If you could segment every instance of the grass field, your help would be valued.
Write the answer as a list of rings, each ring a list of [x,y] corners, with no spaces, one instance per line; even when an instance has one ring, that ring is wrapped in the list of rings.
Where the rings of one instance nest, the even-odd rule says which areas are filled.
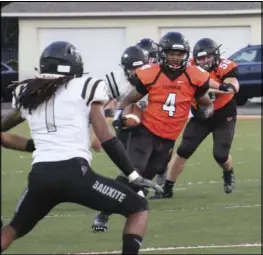
[[[234,192],[228,195],[223,192],[223,184],[220,170],[212,158],[212,141],[211,137],[205,140],[194,156],[188,162],[187,167],[177,183],[174,196],[171,200],[151,201],[148,227],[142,248],[147,250],[140,253],[145,254],[260,254],[261,230],[261,120],[238,120],[235,138],[232,150],[236,180],[236,186]],[[112,217],[109,224],[109,232],[93,234],[90,230],[91,225],[96,212],[73,204],[62,204],[54,209],[45,219],[40,222],[32,232],[22,239],[17,241],[5,254],[52,254],[81,253],[88,254],[92,252],[112,251],[121,249],[121,233],[124,221],[124,217],[116,216]],[[2,214],[6,223],[12,216],[20,195],[26,186],[27,176],[30,169],[31,159],[30,154],[2,149]],[[111,161],[102,153],[94,154],[93,167],[97,172],[113,177],[117,175],[118,171]],[[28,130],[26,125],[21,125],[10,132],[28,136]],[[156,248],[150,250],[146,248]]]

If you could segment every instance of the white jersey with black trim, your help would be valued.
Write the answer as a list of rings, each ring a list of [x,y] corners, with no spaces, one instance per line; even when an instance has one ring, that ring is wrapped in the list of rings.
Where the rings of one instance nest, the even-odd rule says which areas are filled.
[[[27,120],[36,149],[33,154],[33,164],[37,162],[57,161],[66,160],[75,157],[80,157],[85,158],[90,164],[92,159],[92,154],[90,150],[90,129],[89,125],[90,111],[92,102],[100,102],[103,104],[109,100],[107,86],[104,81],[88,76],[84,76],[79,78],[74,78],[65,86],[58,88],[53,97],[47,102],[43,103],[37,107],[37,109],[32,111],[32,114],[27,110],[22,107],[20,111],[22,117]],[[15,109],[16,107],[16,100],[18,93],[22,93],[24,87],[25,89],[26,84],[21,84],[15,91],[12,104]]]
[[[123,69],[120,66],[119,68],[105,75],[105,80],[108,85],[109,91],[109,95],[113,98],[118,99],[118,100],[122,98],[132,90],[133,90],[134,87],[131,85],[126,76]]]

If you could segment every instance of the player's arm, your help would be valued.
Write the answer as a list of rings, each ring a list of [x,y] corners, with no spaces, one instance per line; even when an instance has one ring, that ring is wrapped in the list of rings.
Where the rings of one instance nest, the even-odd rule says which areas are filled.
[[[13,92],[12,105],[12,110],[8,111],[8,113],[3,116],[1,120],[1,132],[5,132],[9,130],[18,125],[24,121],[24,119],[21,115],[20,110],[18,107],[17,102],[17,98],[21,90],[21,86],[23,85],[21,85],[14,88]]]
[[[234,88],[235,93],[237,93],[239,90],[239,83],[236,77],[226,77],[223,81],[224,84],[231,84]]]
[[[98,138],[104,150],[115,164],[128,176],[129,176],[131,181],[136,176],[135,180],[140,175],[135,171],[125,150],[121,143],[111,132],[104,113],[104,104],[108,102],[109,100],[107,86],[103,81],[93,79],[91,82],[89,89],[82,93],[83,98],[87,106],[90,107],[90,119],[93,130],[95,134]]]
[[[11,129],[24,121],[24,120],[21,116],[19,111],[15,109],[12,110],[3,116],[1,123],[1,131],[4,132],[5,132]]]
[[[113,136],[110,130],[106,119],[104,115],[104,111],[102,103],[97,102],[93,102],[91,106],[91,122],[95,133],[98,138],[99,139],[104,150],[110,158],[117,166],[128,178],[131,182],[135,182],[138,185],[143,186],[147,186],[159,189],[159,187],[154,185],[151,181],[142,178],[134,168],[123,146],[116,136]]]
[[[209,84],[209,92],[213,92],[221,94],[230,94],[234,93],[234,89],[229,87],[228,85],[227,87],[227,83],[223,82],[223,84],[221,84],[212,79],[210,79]]]
[[[4,147],[9,149],[21,151],[32,152],[35,150],[35,146],[33,141],[32,139],[28,139],[24,137],[19,136],[14,134],[3,132],[1,132],[1,145]]]
[[[113,125],[115,128],[116,129],[120,129],[121,127],[121,118],[122,112],[126,106],[127,106],[133,103],[137,103],[140,100],[147,94],[148,94],[148,91],[137,75],[136,75],[133,80],[131,85],[135,87],[135,88],[128,93],[120,102],[117,107],[117,109],[113,118]]]
[[[124,100],[121,100],[117,107],[117,110],[122,110],[127,106],[133,103],[137,103],[138,101],[144,97],[144,95],[143,95],[136,90],[138,89],[134,89],[128,93],[123,99]]]
[[[106,119],[107,117],[108,124],[110,120],[111,122],[111,116],[112,118],[111,112],[114,112],[116,109],[116,99],[110,99],[104,106],[104,112]],[[101,148],[101,144],[99,140],[93,131],[92,127],[91,130],[91,148],[96,152],[100,152]]]
[[[223,82],[224,83],[220,84],[217,82],[211,79],[209,84],[210,88],[217,89],[220,91],[223,91],[227,93],[237,93],[239,90],[239,83],[237,79],[237,67],[235,63],[231,62],[228,67],[226,64],[226,69],[224,69],[222,70],[223,74],[221,77],[221,78]],[[227,70],[229,71],[224,71]]]
[[[208,118],[213,115],[214,111],[214,106],[212,101],[207,93],[209,89],[209,83],[211,79],[208,79],[202,86],[198,87],[195,94],[195,98],[197,103],[198,109],[197,109],[200,115],[200,117],[205,119]]]
[[[133,182],[137,185],[144,187],[151,187],[155,189],[160,192],[162,192],[162,188],[154,184],[149,180],[142,178],[134,168],[130,160],[126,151],[121,143],[116,136],[113,136],[108,125],[105,117],[104,112],[103,104],[108,101],[107,88],[106,84],[102,81],[97,87],[93,95],[92,96],[93,98],[86,101],[86,97],[84,99],[91,108],[90,111],[90,118],[93,129],[96,135],[100,141],[102,146],[104,150],[110,158],[125,175],[126,175],[130,182]],[[87,97],[90,98],[90,95]]]

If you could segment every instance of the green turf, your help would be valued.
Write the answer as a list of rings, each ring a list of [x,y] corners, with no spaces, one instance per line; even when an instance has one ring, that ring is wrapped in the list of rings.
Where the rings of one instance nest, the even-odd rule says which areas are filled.
[[[239,120],[237,125],[235,138],[231,153],[233,157],[236,179],[236,187],[233,194],[228,195],[223,192],[222,179],[220,170],[212,158],[212,141],[211,137],[205,140],[196,153],[188,162],[187,167],[178,181],[175,192],[175,196],[169,200],[151,201],[148,227],[142,248],[157,247],[212,245],[230,245],[244,243],[261,243],[261,236],[261,189],[261,129],[259,120]],[[22,239],[17,241],[5,254],[62,253],[92,251],[121,250],[121,233],[124,222],[124,218],[120,216],[113,216],[110,221],[108,233],[93,233],[89,230],[96,212],[83,207],[71,204],[63,204],[55,208],[48,217],[41,221],[32,232]],[[26,186],[27,176],[30,169],[31,159],[30,154],[2,149],[2,214],[6,223],[11,218],[21,193]],[[147,252],[153,254],[230,254],[260,254],[260,247],[234,247],[232,248],[217,248],[185,250],[157,251]],[[98,172],[113,177],[117,175],[118,171],[104,153],[94,154],[93,168]],[[29,136],[27,125],[21,125],[10,132]]]

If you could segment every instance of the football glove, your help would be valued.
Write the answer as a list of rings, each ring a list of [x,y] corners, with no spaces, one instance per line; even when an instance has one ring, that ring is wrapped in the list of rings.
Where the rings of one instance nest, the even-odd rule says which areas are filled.
[[[112,124],[115,130],[118,131],[123,127],[123,121],[122,112],[124,111],[119,109],[117,110],[116,111],[113,118]]]
[[[155,184],[151,181],[147,179],[146,179],[139,175],[137,171],[135,171],[128,176],[129,181],[138,186],[144,188],[151,188],[160,193],[163,193],[163,191],[162,187],[157,184]]]

